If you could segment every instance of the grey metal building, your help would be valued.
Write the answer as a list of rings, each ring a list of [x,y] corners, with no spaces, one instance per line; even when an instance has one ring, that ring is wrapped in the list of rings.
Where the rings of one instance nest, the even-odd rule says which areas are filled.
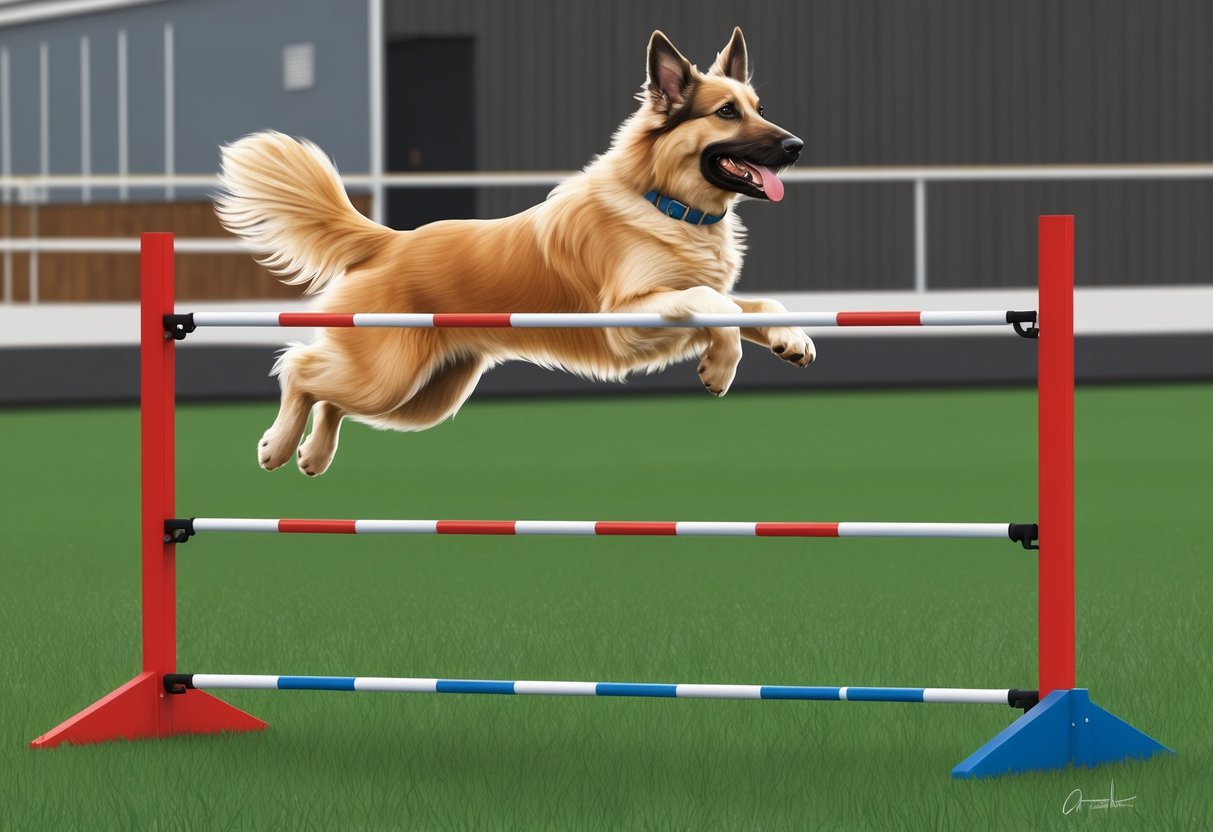
[[[769,115],[807,141],[802,166],[1022,165],[1204,162],[1213,154],[1213,9],[1198,0],[1146,3],[1129,0],[869,0],[741,3],[718,0],[588,3],[553,0],[345,0],[8,0],[0,4],[3,175],[210,174],[215,169],[218,145],[255,129],[272,128],[313,138],[350,174],[384,171],[576,169],[605,148],[643,78],[645,45],[652,28],[662,28],[692,60],[705,67],[735,24],[746,29],[755,77]],[[1029,285],[1034,279],[1034,216],[1044,211],[1077,213],[1082,285],[1213,283],[1213,183],[1209,180],[1044,182],[1019,180],[926,182],[918,194],[912,181],[794,185],[782,205],[748,204],[739,208],[752,233],[743,287],[776,291],[914,287],[915,199],[926,207],[926,270],[932,288]],[[502,215],[542,199],[547,188],[480,189],[472,192],[399,192],[377,207],[400,225],[443,214]],[[46,194],[51,200],[160,200],[200,196],[198,187],[135,190],[82,184]]]
[[[218,145],[248,132],[272,126],[291,133],[310,136],[328,148],[351,170],[366,171],[370,165],[367,135],[369,113],[367,44],[368,18],[366,2],[292,2],[288,0],[155,0],[66,4],[55,0],[0,4],[0,48],[6,64],[3,85],[8,145],[3,155],[5,174],[211,173],[216,169]],[[313,83],[295,92],[285,89],[284,50],[295,44],[314,44]],[[114,189],[90,193],[93,201],[116,198]],[[163,199],[164,192],[131,193],[131,198]],[[52,193],[56,199],[80,198],[79,190]],[[44,151],[41,141],[44,102],[48,141]],[[89,11],[58,14],[59,8]]]

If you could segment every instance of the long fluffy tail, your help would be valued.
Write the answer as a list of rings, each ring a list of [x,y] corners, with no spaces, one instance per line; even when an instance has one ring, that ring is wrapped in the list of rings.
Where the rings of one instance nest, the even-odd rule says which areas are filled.
[[[350,202],[333,163],[316,144],[270,131],[250,135],[221,149],[220,193],[215,200],[216,212],[223,226],[261,254],[258,261],[290,284],[307,284],[306,293],[315,293],[352,266],[372,256],[390,240],[395,233],[361,215]]]

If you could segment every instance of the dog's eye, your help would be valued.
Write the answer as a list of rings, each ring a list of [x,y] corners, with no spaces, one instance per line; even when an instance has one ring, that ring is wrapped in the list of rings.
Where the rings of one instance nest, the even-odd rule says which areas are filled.
[[[734,104],[730,103],[720,108],[715,113],[722,118],[731,119],[737,118],[739,114]]]
[[[764,111],[764,107],[760,105],[758,108],[758,113],[760,116],[763,115]]]

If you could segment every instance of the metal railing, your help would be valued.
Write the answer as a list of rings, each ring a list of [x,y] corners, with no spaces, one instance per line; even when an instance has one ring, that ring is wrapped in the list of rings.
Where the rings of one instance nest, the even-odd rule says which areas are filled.
[[[863,167],[813,168],[790,170],[780,176],[787,184],[860,183],[903,183],[911,186],[914,240],[914,291],[923,292],[928,288],[927,256],[928,184],[947,182],[988,182],[1213,180],[1213,163],[1178,164],[999,166]],[[82,193],[101,188],[113,188],[126,195],[133,190],[202,190],[218,188],[218,179],[210,174],[74,175],[33,175],[0,177],[0,193],[5,204],[27,205],[32,211],[30,237],[14,238],[9,227],[4,228],[0,248],[4,260],[3,303],[13,302],[12,254],[29,253],[29,302],[38,303],[38,255],[42,253],[138,253],[138,238],[96,238],[38,237],[36,208],[47,201],[51,191],[80,189]],[[388,188],[466,188],[551,187],[577,173],[573,171],[527,171],[519,172],[465,172],[374,174],[355,174],[342,176],[347,189],[372,193]],[[234,238],[188,238],[176,240],[176,251],[186,254],[248,253],[248,249]]]

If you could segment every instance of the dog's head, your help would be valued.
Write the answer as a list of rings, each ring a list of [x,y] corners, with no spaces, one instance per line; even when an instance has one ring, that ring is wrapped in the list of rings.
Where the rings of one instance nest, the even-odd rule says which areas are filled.
[[[690,63],[661,31],[654,31],[648,47],[648,79],[638,98],[643,103],[638,115],[649,141],[655,187],[698,208],[715,209],[726,207],[736,195],[779,202],[784,192],[778,173],[798,160],[804,142],[765,118],[759,96],[750,84],[747,48],[741,28],[735,28],[730,39],[706,74]]]

